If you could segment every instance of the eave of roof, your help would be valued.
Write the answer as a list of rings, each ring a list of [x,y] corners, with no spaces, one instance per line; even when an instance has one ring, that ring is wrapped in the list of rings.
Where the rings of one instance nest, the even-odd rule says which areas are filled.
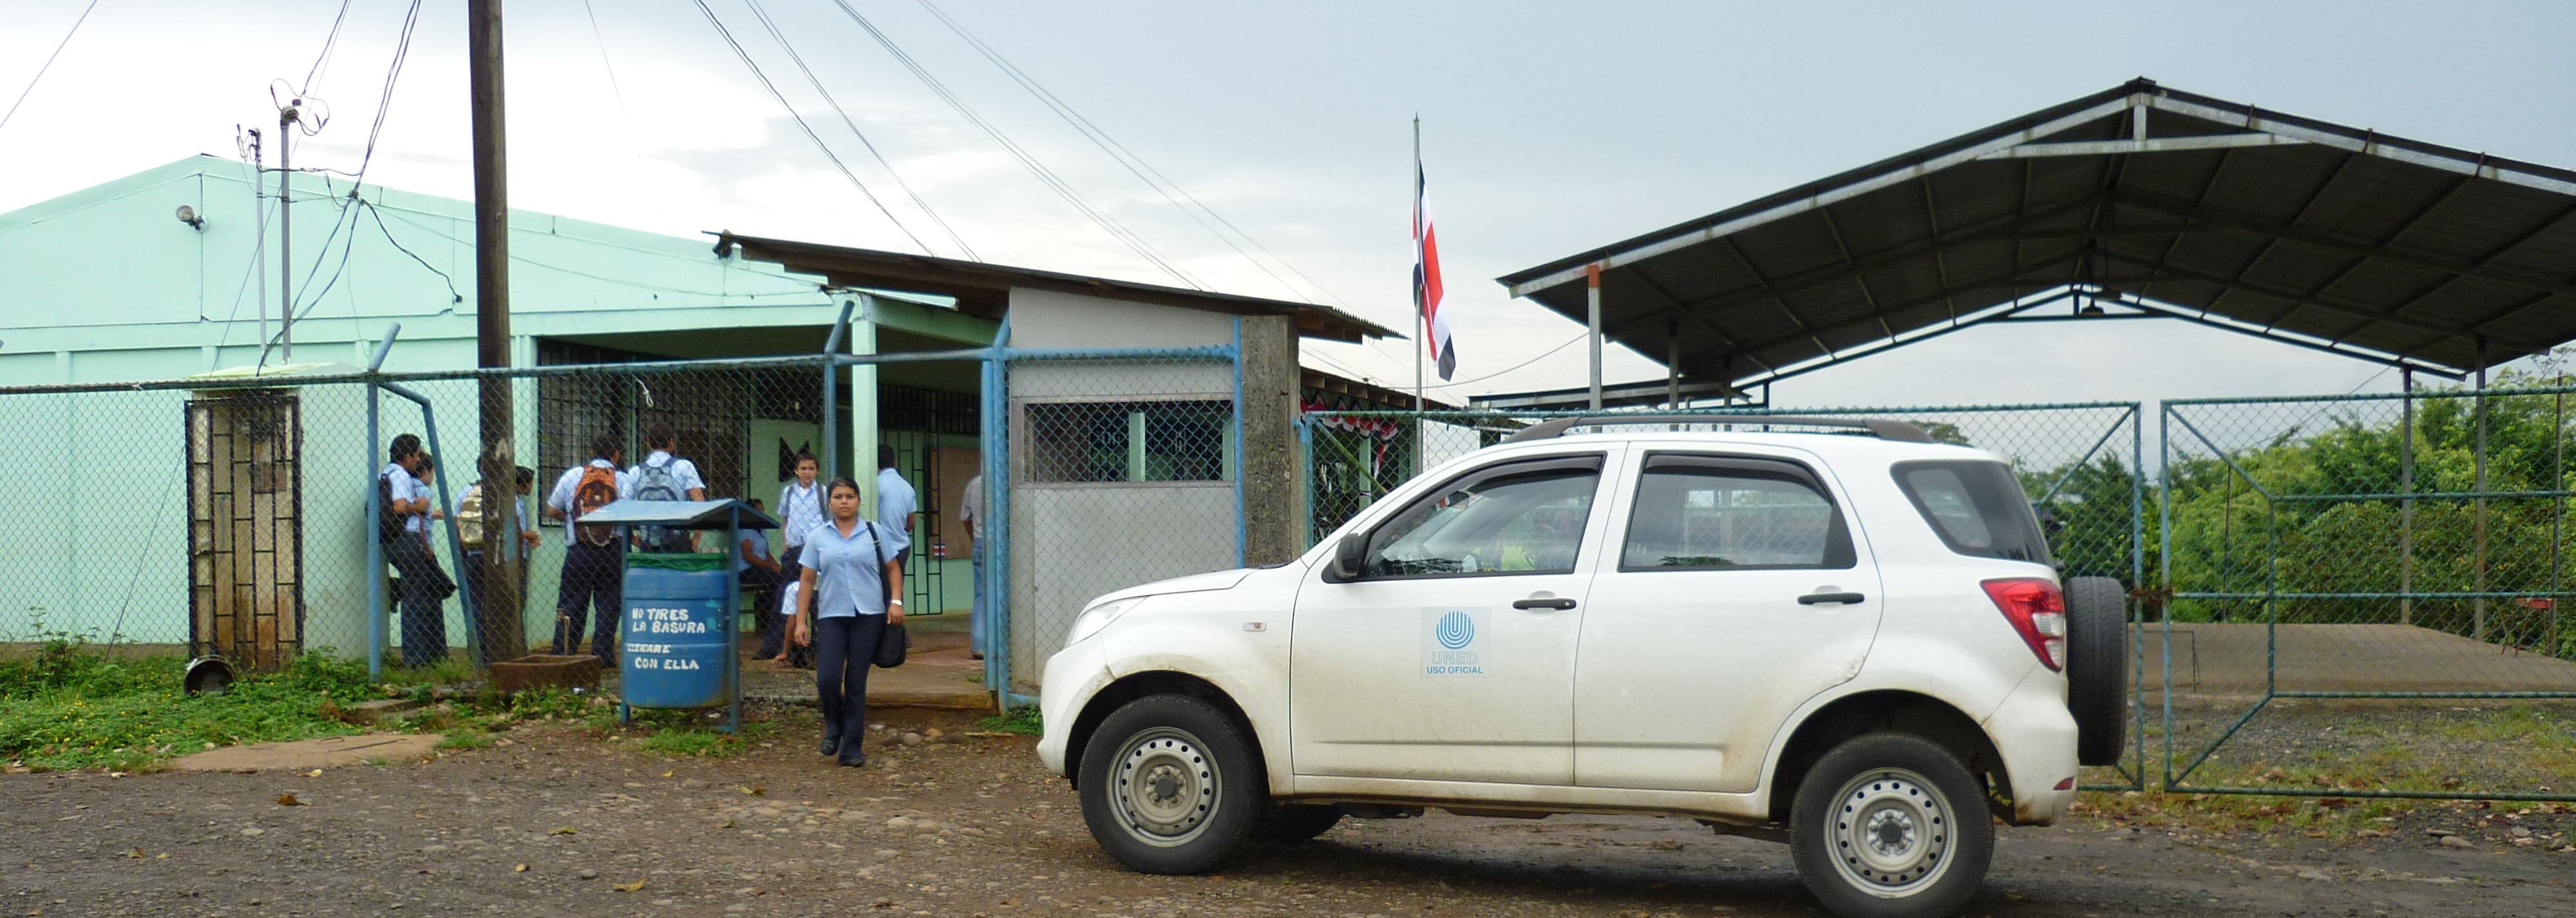
[[[1399,333],[1340,310],[1313,304],[1185,289],[1065,273],[921,255],[748,236],[723,231],[715,233],[719,253],[738,252],[742,258],[777,263],[791,271],[820,275],[836,286],[875,287],[933,293],[955,298],[960,311],[998,320],[1006,309],[1009,291],[1016,288],[1038,289],[1238,315],[1284,315],[1292,318],[1301,336],[1356,343],[1368,337],[1401,338]]]
[[[2576,336],[2576,285],[2565,266],[2576,257],[2576,172],[2478,154],[2167,89],[2141,79],[1699,218],[1498,278],[1513,291],[1576,319],[1585,316],[1586,276],[1601,271],[1606,336],[1647,355],[1665,355],[1679,342],[1686,376],[1753,384],[1978,322],[2004,318],[2072,288],[2151,312],[2387,363],[2451,373],[2541,351]]]

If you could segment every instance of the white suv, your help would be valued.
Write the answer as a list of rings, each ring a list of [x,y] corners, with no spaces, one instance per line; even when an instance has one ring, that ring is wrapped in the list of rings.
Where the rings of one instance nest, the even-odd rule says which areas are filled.
[[[1845,915],[1936,915],[1956,910],[1983,880],[1994,823],[2049,824],[2073,800],[2078,763],[2109,764],[2124,746],[2126,629],[2116,581],[2075,577],[2063,593],[2039,523],[2012,471],[1994,454],[1936,443],[1908,423],[1822,418],[1624,415],[1546,422],[1414,478],[1292,563],[1150,583],[1095,599],[1044,671],[1042,759],[1075,783],[1091,833],[1121,863],[1152,874],[1206,871],[1245,842],[1304,842],[1346,817],[1402,818],[1432,806],[1463,815],[1532,818],[1567,812],[1654,814],[1696,819],[1720,832],[1790,842],[1801,877],[1826,905]],[[1698,432],[1713,423],[1836,430],[1842,433]]]

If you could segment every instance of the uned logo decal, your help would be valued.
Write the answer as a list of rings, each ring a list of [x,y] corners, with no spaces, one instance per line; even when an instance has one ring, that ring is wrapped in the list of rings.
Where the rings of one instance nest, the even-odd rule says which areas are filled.
[[[1444,608],[1423,609],[1423,673],[1428,676],[1486,676],[1487,656],[1493,642],[1487,610]]]
[[[1462,649],[1473,641],[1476,631],[1473,619],[1463,611],[1451,611],[1439,619],[1435,629],[1435,639],[1441,647],[1454,651]]]

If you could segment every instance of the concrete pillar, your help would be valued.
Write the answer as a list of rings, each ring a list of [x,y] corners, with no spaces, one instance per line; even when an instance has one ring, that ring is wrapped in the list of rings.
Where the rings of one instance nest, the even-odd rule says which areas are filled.
[[[1304,476],[1293,424],[1299,408],[1299,339],[1290,318],[1282,316],[1241,318],[1243,371],[1241,467],[1246,525],[1244,552],[1246,563],[1256,565],[1288,561],[1301,553],[1303,542],[1298,529]]]
[[[843,466],[842,473],[858,484],[861,496],[861,512],[864,519],[875,519],[877,507],[875,487],[879,438],[878,403],[878,368],[872,364],[850,366],[846,384],[851,406],[847,436],[851,445],[850,460]],[[860,307],[846,338],[848,352],[855,355],[873,355],[877,353],[876,301],[871,296],[859,294]]]

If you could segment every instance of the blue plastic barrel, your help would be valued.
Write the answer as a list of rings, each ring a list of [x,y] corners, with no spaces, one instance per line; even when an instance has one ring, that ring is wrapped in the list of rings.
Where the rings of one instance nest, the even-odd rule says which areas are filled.
[[[700,571],[658,569],[630,564],[624,574],[624,609],[620,658],[623,702],[634,708],[698,708],[722,706],[728,702],[724,667],[732,650],[724,625],[730,574],[723,570]]]

